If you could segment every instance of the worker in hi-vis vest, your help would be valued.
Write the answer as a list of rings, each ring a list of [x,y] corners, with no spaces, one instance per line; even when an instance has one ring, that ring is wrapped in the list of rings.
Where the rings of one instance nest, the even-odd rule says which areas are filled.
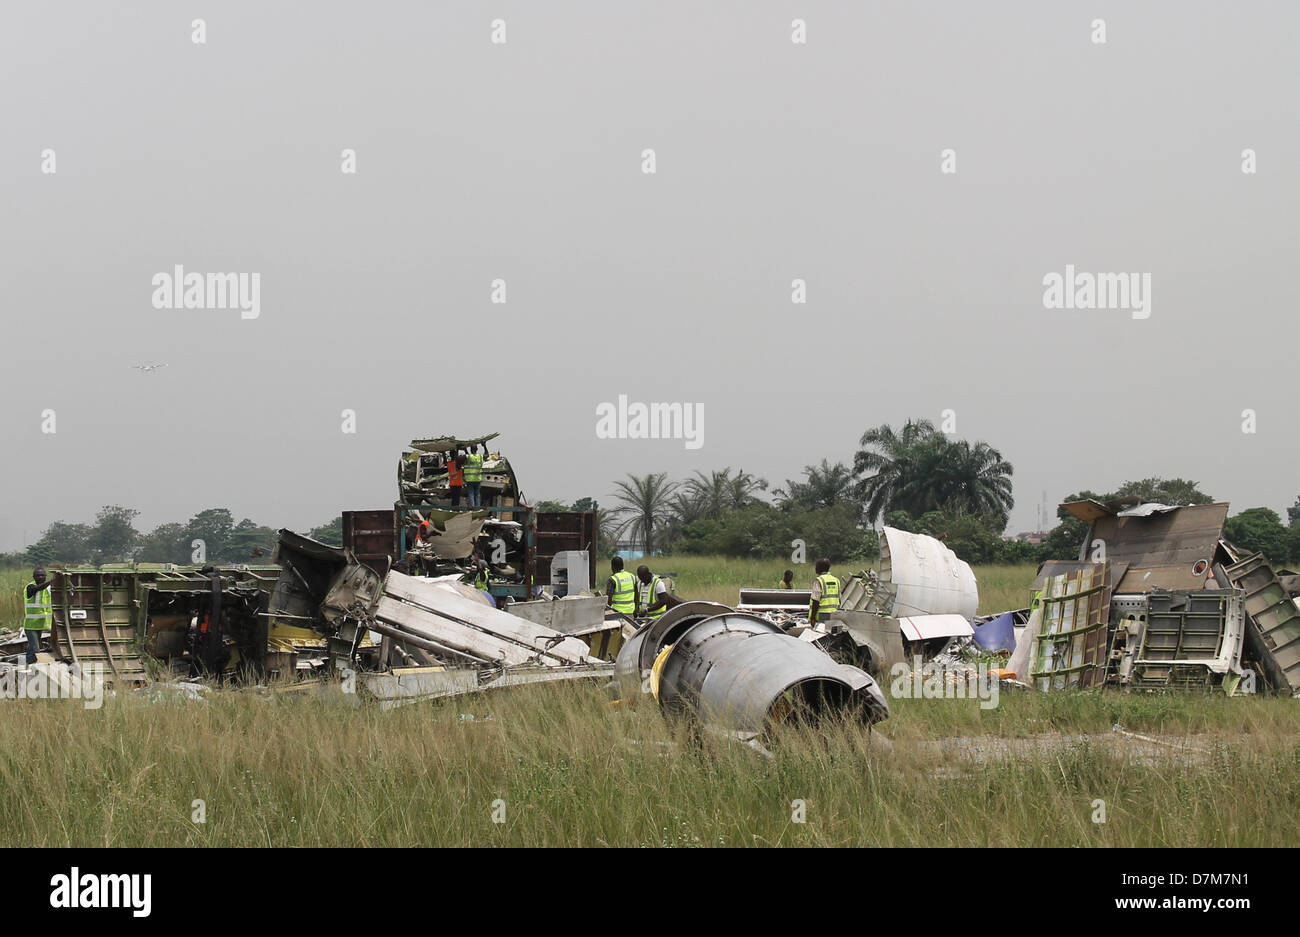
[[[629,617],[634,617],[636,609],[636,580],[632,573],[625,570],[623,557],[615,556],[611,560],[611,576],[607,579],[606,590],[607,601],[606,607]]]
[[[651,573],[647,565],[640,565],[637,571],[637,577],[642,587],[638,592],[638,617],[658,618],[668,609],[680,604],[679,600],[668,591],[666,582],[660,577]]]
[[[474,578],[473,583],[474,587],[482,591],[489,591],[489,580],[490,576],[488,566],[485,560],[479,559],[477,562],[477,573]]]
[[[783,578],[778,585],[778,589],[793,590],[793,571],[788,569],[785,570]]]
[[[463,469],[463,458],[457,448],[450,453],[448,460],[448,481],[450,493],[451,506],[454,510],[459,507],[465,484]]]
[[[24,594],[24,627],[27,640],[26,663],[30,665],[36,662],[36,656],[40,649],[40,640],[43,633],[52,630],[53,620],[51,585],[47,580],[46,571],[39,567],[33,570],[33,581],[26,586]]]
[[[812,590],[809,609],[809,620],[813,622],[829,619],[839,608],[840,585],[839,579],[830,572],[830,559],[822,558],[816,561],[815,567],[816,577]]]
[[[468,495],[470,509],[478,509],[481,505],[481,484],[483,476],[483,466],[484,458],[483,454],[470,451],[464,456],[464,479]]]

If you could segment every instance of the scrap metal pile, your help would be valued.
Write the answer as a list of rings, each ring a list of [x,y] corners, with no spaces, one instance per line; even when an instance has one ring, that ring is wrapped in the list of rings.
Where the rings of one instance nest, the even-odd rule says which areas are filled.
[[[497,437],[500,433],[492,433],[484,436],[463,439],[449,436],[412,440],[398,461],[399,499],[411,505],[446,500],[451,496],[448,461],[452,453],[484,445]],[[508,460],[499,453],[489,452],[483,464],[482,495],[484,504],[510,506],[519,503],[521,498],[515,476]]]
[[[1028,639],[1018,643],[1008,666],[1041,691],[1109,685],[1148,689],[1171,687],[1220,689],[1227,693],[1268,691],[1293,696],[1300,692],[1300,608],[1295,579],[1280,580],[1262,554],[1243,552],[1222,538],[1228,504],[1172,506],[1122,499],[1105,503],[1089,500],[1065,504],[1062,508],[1091,525],[1078,560],[1045,562],[1035,583],[1036,597],[1025,629]]]
[[[1051,560],[1040,566],[1029,607],[977,617],[978,591],[972,569],[935,538],[884,528],[881,532],[881,565],[878,575],[863,574],[846,581],[839,611],[827,622],[808,624],[780,606],[767,614],[845,661],[855,663],[879,678],[893,664],[938,656],[955,668],[978,653],[1011,652],[999,676],[1045,691],[1111,686],[1139,689],[1194,688],[1300,695],[1300,576],[1276,574],[1262,554],[1243,552],[1222,538],[1228,504],[1173,506],[1122,500],[1072,502],[1061,507],[1091,525],[1077,560]],[[786,607],[796,608],[809,594],[785,592]],[[746,610],[763,610],[745,590]]]
[[[393,569],[382,577],[346,549],[334,548],[282,529],[274,556],[282,571],[270,598],[268,617],[272,623],[304,623],[325,636],[332,670],[356,680],[358,687],[388,706],[514,684],[611,676],[613,665],[594,656],[587,640],[493,607],[486,594],[456,581],[456,577],[413,577]]]

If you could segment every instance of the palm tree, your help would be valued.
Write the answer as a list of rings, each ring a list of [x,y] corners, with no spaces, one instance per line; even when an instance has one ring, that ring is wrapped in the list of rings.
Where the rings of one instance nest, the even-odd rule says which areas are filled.
[[[634,539],[641,539],[645,554],[652,554],[657,530],[666,523],[670,515],[671,500],[677,489],[676,483],[668,481],[667,472],[648,474],[640,478],[629,473],[627,481],[616,481],[616,499],[620,505],[610,513],[620,521],[614,531],[615,538],[625,531],[630,531]]]
[[[944,499],[974,513],[998,519],[1000,527],[1004,527],[1014,503],[1011,478],[1013,467],[998,451],[982,441],[972,444],[962,440],[951,445],[944,481]]]
[[[858,479],[855,494],[864,501],[868,520],[877,522],[887,510],[908,509],[898,498],[903,487],[918,480],[915,466],[918,444],[940,434],[929,420],[909,420],[897,434],[888,423],[866,431],[860,439],[861,448],[854,456],[853,473]]]
[[[707,476],[696,470],[695,477],[685,481],[686,494],[697,509],[700,516],[711,519],[719,518],[728,505],[730,490],[730,468],[719,471],[713,471]]]
[[[729,467],[719,471],[712,471],[707,476],[697,470],[694,478],[687,480],[685,484],[689,498],[700,515],[715,520],[728,510],[742,508],[757,501],[756,493],[767,489],[768,482],[741,469],[733,476]]]
[[[759,478],[741,469],[729,481],[727,497],[729,507],[736,509],[743,508],[758,501],[757,492],[767,490],[769,484],[766,479]]]
[[[1014,470],[998,451],[984,442],[951,441],[926,420],[905,423],[901,433],[896,433],[886,424],[866,432],[860,441],[864,448],[855,455],[854,474],[872,473],[861,478],[856,488],[867,504],[868,517],[876,522],[888,511],[903,509],[914,517],[936,510],[985,515],[1004,525],[1013,502],[1011,476]]]
[[[812,509],[832,506],[838,503],[853,500],[853,474],[847,466],[839,462],[832,465],[824,458],[819,466],[804,466],[805,481],[787,480],[785,489],[776,489],[774,494],[803,508]]]

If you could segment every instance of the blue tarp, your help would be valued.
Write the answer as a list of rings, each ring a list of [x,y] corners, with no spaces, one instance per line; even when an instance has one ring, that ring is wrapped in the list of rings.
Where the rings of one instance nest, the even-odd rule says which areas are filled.
[[[1008,612],[983,624],[977,624],[973,626],[975,643],[981,648],[988,651],[1007,650],[1013,649],[1015,645],[1014,626],[1014,616],[1012,612]]]

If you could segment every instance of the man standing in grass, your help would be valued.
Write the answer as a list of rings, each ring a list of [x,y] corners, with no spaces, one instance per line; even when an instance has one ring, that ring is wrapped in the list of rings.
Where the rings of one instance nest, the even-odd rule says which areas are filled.
[[[24,625],[27,641],[26,664],[30,665],[36,662],[36,656],[40,649],[40,640],[43,632],[51,630],[53,621],[51,584],[47,581],[46,570],[38,567],[33,570],[33,582],[26,585],[24,607],[25,611]]]
[[[825,620],[838,610],[839,605],[840,585],[839,579],[830,572],[830,561],[826,558],[817,559],[815,566],[816,578],[813,585],[809,609],[809,622]]]

